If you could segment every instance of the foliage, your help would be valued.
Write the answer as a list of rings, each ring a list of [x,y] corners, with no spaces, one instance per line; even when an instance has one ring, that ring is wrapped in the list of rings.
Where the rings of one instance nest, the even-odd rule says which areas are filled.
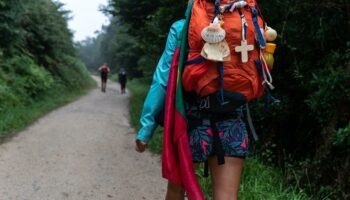
[[[47,112],[46,108],[31,110],[36,113],[27,112],[28,108],[37,105],[54,105],[61,104],[53,99],[62,99],[57,97],[61,95],[63,100],[67,97],[64,93],[69,91],[72,93],[91,86],[93,82],[83,64],[78,60],[75,47],[73,46],[72,35],[67,26],[67,22],[70,13],[62,9],[62,4],[58,2],[49,0],[37,0],[35,1],[23,0],[4,1],[0,0],[0,123],[0,135],[3,136],[13,130],[23,126],[37,117],[43,112]],[[53,90],[61,92],[55,94]],[[42,101],[48,101],[47,104]]]
[[[79,50],[79,54],[82,61],[83,60],[85,65],[88,70],[93,71],[97,71],[98,67],[105,61],[101,59],[100,51],[101,41],[102,37],[98,36],[97,38],[91,38],[89,37],[83,41],[77,43],[76,45]]]
[[[147,83],[146,85],[143,80],[136,79],[129,82],[128,82],[127,86],[131,93],[130,106],[129,105],[130,111],[130,119],[131,125],[137,129],[141,128],[140,127],[139,121],[141,114],[143,103],[146,97],[148,88],[149,88]]]
[[[333,144],[336,145],[345,145],[350,146],[350,121],[349,123],[345,128],[341,128],[337,130],[333,137]]]
[[[288,181],[294,180],[310,192],[314,194],[320,193],[318,188],[322,188],[321,197],[331,195],[327,198],[336,199],[346,199],[350,190],[347,178],[350,174],[348,173],[350,149],[345,145],[340,146],[333,142],[333,138],[346,138],[347,131],[343,131],[350,121],[350,61],[350,48],[349,39],[350,27],[349,2],[338,0],[330,2],[323,0],[317,2],[285,0],[261,3],[262,11],[270,25],[280,32],[277,42],[278,48],[275,54],[276,65],[273,72],[277,89],[273,93],[283,101],[276,107],[268,106],[268,113],[262,111],[267,111],[262,102],[256,102],[253,109],[258,131],[262,133],[261,140],[256,149],[266,149],[271,144],[277,144],[272,153],[276,156],[275,163],[285,167],[286,176]],[[293,167],[294,174],[288,176],[290,167],[286,167],[285,163]]]
[[[262,164],[256,160],[251,158],[246,160],[243,173],[242,182],[240,190],[240,199],[245,200],[262,199],[271,200],[269,199],[282,200],[286,199],[295,200],[310,200],[311,198],[307,196],[303,190],[298,187],[298,185],[285,185],[281,180],[283,179],[283,175],[280,170],[275,169]]]

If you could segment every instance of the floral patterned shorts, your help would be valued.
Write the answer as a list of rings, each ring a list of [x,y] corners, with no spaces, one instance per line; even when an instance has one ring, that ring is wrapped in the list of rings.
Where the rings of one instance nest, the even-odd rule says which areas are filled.
[[[248,155],[248,135],[245,124],[241,118],[242,117],[237,117],[237,118],[225,120],[226,121],[217,122],[216,125],[218,132],[219,137],[221,141],[224,152],[224,157],[239,157],[243,158]],[[209,156],[215,155],[213,148],[213,132],[211,128],[210,124],[201,123],[202,124],[193,129],[188,132],[189,142],[192,155],[193,162],[203,162],[207,160]]]

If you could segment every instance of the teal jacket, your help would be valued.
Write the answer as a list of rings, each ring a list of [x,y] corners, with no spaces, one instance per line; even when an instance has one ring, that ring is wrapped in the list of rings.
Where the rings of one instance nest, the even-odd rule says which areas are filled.
[[[170,68],[171,63],[174,52],[176,48],[178,39],[180,39],[184,25],[185,21],[184,19],[177,21],[173,23],[171,27],[168,35],[166,44],[165,49],[159,61],[153,76],[153,80],[150,88],[144,103],[143,109],[140,120],[141,127],[136,138],[146,143],[152,138],[154,131],[158,125],[155,120],[155,116],[156,116],[161,112],[164,107],[165,102],[166,90]]]

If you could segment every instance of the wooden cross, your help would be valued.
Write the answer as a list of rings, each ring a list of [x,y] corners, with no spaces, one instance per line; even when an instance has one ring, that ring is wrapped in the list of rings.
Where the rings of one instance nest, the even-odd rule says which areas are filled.
[[[254,45],[249,45],[247,44],[247,40],[242,40],[241,42],[241,46],[239,46],[235,47],[235,51],[237,52],[241,52],[241,54],[242,62],[244,63],[248,62],[248,51],[250,51],[254,50]]]

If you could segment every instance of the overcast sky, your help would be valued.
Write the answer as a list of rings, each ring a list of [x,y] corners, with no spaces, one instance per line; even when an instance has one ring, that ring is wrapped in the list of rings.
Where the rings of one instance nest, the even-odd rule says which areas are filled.
[[[91,37],[95,35],[95,30],[101,30],[101,26],[104,24],[108,24],[108,18],[105,16],[98,10],[100,5],[107,5],[107,0],[58,0],[65,4],[65,9],[72,11],[71,16],[74,18],[69,21],[69,27],[74,33],[74,40],[79,41],[84,39],[89,36]]]

